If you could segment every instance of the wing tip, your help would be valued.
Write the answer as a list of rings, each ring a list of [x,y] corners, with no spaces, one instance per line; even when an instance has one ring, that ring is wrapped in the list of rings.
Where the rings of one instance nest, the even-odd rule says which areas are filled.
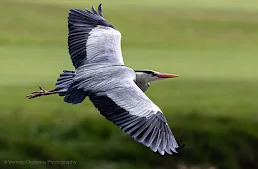
[[[177,147],[176,146],[176,151],[179,152],[185,147],[185,144],[183,144],[181,145]]]
[[[92,6],[91,9],[94,14],[98,15],[98,14],[94,6]]]
[[[103,9],[102,4],[101,2],[98,7],[98,12],[100,16],[104,17],[103,13]]]
[[[173,143],[169,145],[166,145],[161,148],[159,147],[162,143],[163,145],[162,141],[158,144],[156,146],[152,146],[152,143],[148,142],[150,143],[144,142],[144,140],[141,142],[139,143],[141,143],[152,150],[152,151],[156,153],[157,151],[160,155],[164,156],[163,155],[167,154],[171,155],[176,153],[177,155],[182,149],[183,147],[184,149],[185,144],[183,144],[180,146],[177,145],[177,143],[173,144]],[[134,139],[137,141],[139,140]]]
[[[82,10],[78,8],[72,8],[69,10],[69,14],[73,14],[74,12],[79,13],[77,12],[89,13],[91,14],[100,16],[104,18],[103,11],[103,6],[101,2],[98,7],[98,13],[97,11],[94,6],[94,5],[91,6],[91,10],[93,11],[91,11],[86,8],[83,9],[85,10]]]

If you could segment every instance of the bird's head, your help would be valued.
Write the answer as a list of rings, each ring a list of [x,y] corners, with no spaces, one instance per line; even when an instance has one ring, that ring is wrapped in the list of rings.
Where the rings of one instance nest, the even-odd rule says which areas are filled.
[[[179,75],[171,74],[162,73],[151,70],[135,70],[136,74],[136,81],[139,83],[146,83],[154,81],[161,80],[169,78],[174,78],[179,77]]]

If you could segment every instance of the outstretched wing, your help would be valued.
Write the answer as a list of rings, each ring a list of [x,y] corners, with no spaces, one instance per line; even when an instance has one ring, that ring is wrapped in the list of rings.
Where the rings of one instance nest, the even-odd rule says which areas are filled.
[[[102,5],[100,4],[98,8],[98,13],[92,5],[92,12],[86,9],[85,10],[75,9],[71,9],[69,13],[68,20],[68,26],[69,32],[68,39],[69,53],[71,57],[73,64],[76,69],[81,66],[88,63],[101,62],[107,63],[107,62],[119,65],[124,65],[123,61],[121,49],[121,36],[120,32],[113,27],[104,17],[102,11]]]
[[[115,124],[125,132],[137,141],[152,149],[155,153],[157,151],[163,155],[167,152],[168,154],[172,154],[172,152],[177,152],[178,145],[172,133],[162,112],[136,85],[133,81],[124,80],[123,84],[115,81],[113,85],[111,81],[109,86],[113,86],[108,90],[104,90],[104,92],[92,93],[90,95],[90,99],[103,116],[104,116]]]

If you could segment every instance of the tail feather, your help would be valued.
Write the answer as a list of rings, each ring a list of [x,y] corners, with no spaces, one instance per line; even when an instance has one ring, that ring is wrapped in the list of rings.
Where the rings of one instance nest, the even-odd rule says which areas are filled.
[[[60,92],[62,93],[59,93],[59,96],[64,96],[64,95],[68,90],[74,81],[73,82],[74,75],[75,77],[75,73],[74,71],[70,71],[64,70],[62,74],[61,73],[58,79],[57,79],[55,91],[56,90]]]
[[[73,104],[77,104],[80,103],[86,98],[87,94],[82,90],[78,90],[74,85],[75,84],[73,78],[74,80],[75,73],[74,71],[64,70],[62,74],[61,73],[58,79],[57,78],[56,86],[55,90],[59,92],[59,96],[65,96],[64,99],[65,102]]]

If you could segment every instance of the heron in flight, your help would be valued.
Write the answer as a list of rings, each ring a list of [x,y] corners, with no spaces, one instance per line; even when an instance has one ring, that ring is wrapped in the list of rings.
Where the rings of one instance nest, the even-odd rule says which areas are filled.
[[[159,152],[162,156],[166,153],[171,154],[173,152],[177,153],[179,147],[169,126],[160,108],[151,101],[144,93],[150,85],[149,83],[158,80],[178,77],[178,75],[162,73],[150,70],[134,70],[124,65],[121,49],[121,33],[105,19],[102,10],[101,3],[98,7],[98,11],[92,6],[92,12],[86,9],[82,10],[78,9],[71,9],[68,18],[68,27],[69,31],[68,38],[69,53],[74,67],[77,71],[64,70],[57,80],[55,89],[51,90],[46,90],[41,87],[39,91],[34,92],[26,96],[30,99],[39,96],[57,94],[64,97],[65,102],[73,104],[79,104],[88,96],[100,113],[137,141],[148,147],[155,152]]]

